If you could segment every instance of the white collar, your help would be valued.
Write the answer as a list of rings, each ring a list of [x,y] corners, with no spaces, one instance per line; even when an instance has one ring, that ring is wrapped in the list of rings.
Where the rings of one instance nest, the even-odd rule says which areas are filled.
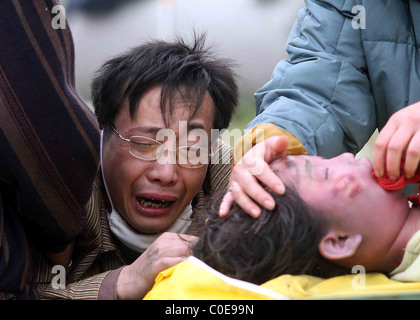
[[[162,233],[148,234],[142,233],[132,228],[118,212],[114,208],[111,213],[108,214],[108,219],[111,232],[125,245],[129,248],[139,253],[144,252]],[[192,209],[191,204],[188,204],[184,210],[170,227],[165,232],[181,233],[181,234],[186,232],[191,224]]]

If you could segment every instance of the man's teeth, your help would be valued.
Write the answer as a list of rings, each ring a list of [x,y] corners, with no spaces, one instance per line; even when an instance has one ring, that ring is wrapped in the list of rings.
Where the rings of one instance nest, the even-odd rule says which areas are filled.
[[[143,198],[138,198],[138,200],[142,206],[146,207],[157,208],[161,208],[166,207],[170,205],[170,203],[169,201],[159,200],[147,200]]]

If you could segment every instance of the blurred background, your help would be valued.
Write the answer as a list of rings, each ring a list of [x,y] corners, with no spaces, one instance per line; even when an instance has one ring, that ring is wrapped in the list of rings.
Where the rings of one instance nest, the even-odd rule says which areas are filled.
[[[255,115],[255,108],[253,94],[270,79],[273,70],[278,61],[287,57],[285,49],[287,38],[299,11],[304,5],[304,0],[62,0],[61,4],[66,8],[66,16],[74,37],[76,64],[76,83],[78,91],[88,104],[90,103],[90,82],[96,70],[108,59],[142,42],[155,38],[170,40],[179,35],[186,39],[191,39],[193,30],[207,33],[207,42],[223,57],[232,59],[237,65],[236,72],[239,76],[240,106],[228,130],[241,132]],[[360,155],[369,157],[371,147],[367,146]],[[233,145],[233,139],[224,140]]]

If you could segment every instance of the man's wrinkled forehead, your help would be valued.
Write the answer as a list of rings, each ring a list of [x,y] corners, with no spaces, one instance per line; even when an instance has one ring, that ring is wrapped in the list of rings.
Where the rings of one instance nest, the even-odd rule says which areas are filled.
[[[138,116],[142,116],[146,112],[152,112],[152,110],[148,110],[150,106],[154,105],[153,112],[159,113],[155,116],[162,117],[166,127],[177,126],[180,120],[188,122],[189,129],[211,129],[214,125],[214,121],[215,107],[212,98],[208,92],[199,92],[196,90],[182,87],[170,91],[158,90],[154,90],[152,94],[146,95],[142,97],[132,113],[132,119]],[[153,90],[149,90],[148,93]]]

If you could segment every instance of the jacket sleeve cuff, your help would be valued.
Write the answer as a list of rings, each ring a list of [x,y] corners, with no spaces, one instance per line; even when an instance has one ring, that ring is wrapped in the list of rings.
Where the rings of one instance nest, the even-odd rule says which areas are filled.
[[[118,300],[116,286],[119,275],[123,267],[121,267],[121,268],[110,271],[106,276],[103,281],[100,288],[98,296],[98,300]]]
[[[250,150],[256,144],[265,140],[273,136],[287,136],[289,141],[289,146],[287,151],[287,155],[294,155],[307,154],[306,150],[304,146],[300,140],[295,136],[289,132],[270,123],[264,123],[256,125],[249,130],[235,143],[233,152],[234,156],[234,165],[238,162],[246,152]]]

